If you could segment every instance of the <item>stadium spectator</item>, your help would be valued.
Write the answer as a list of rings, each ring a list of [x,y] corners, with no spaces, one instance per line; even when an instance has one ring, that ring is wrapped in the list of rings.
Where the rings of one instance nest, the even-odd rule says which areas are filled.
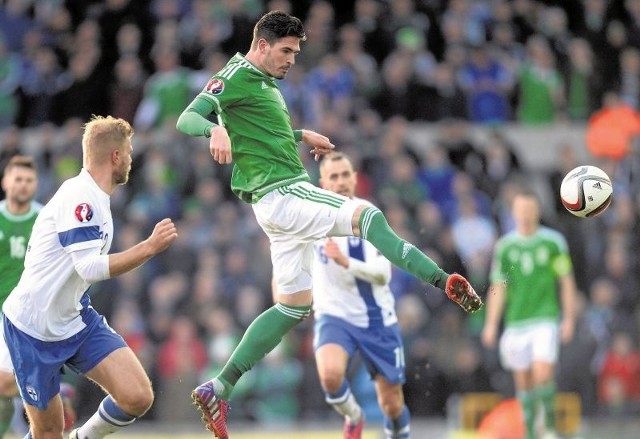
[[[490,49],[482,44],[471,48],[469,61],[463,66],[459,73],[458,78],[462,88],[466,93],[468,113],[468,118],[471,122],[497,125],[504,123],[511,117],[509,103],[514,81],[512,74],[499,59],[494,58]]]
[[[564,85],[556,66],[556,58],[547,41],[542,36],[534,35],[528,39],[526,44],[527,56],[518,75],[519,89],[517,115],[517,120],[526,125],[547,125],[559,120],[565,104]]]
[[[605,355],[602,367],[598,376],[598,391],[599,399],[607,413],[617,414],[634,409],[640,402],[640,352],[635,345],[633,338],[626,332],[616,332],[613,336],[610,350]]]

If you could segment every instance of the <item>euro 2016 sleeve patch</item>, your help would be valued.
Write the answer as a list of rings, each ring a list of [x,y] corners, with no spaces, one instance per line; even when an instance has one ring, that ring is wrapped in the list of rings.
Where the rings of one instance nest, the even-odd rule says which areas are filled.
[[[216,78],[212,78],[207,84],[204,90],[214,95],[218,95],[222,93],[224,89],[224,82],[220,79]]]
[[[75,209],[75,213],[76,219],[82,223],[89,222],[92,218],[94,213],[91,207],[88,203],[80,203]]]

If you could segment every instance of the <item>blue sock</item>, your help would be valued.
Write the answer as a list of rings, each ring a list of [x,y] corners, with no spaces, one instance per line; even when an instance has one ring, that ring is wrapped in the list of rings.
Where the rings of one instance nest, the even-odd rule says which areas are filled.
[[[118,427],[123,427],[130,424],[136,420],[136,417],[128,414],[121,409],[110,395],[105,397],[100,405],[98,412],[103,420],[108,423]]]
[[[339,413],[347,418],[350,423],[357,423],[361,421],[363,416],[363,412],[351,390],[347,380],[343,379],[342,383],[337,392],[333,393],[325,392],[325,401],[329,404]]]
[[[399,417],[393,420],[385,416],[384,421],[385,439],[408,439],[410,436],[410,414],[408,409],[405,405],[401,414]]]
[[[89,418],[85,424],[78,428],[77,435],[80,438],[89,438],[96,439],[103,438],[107,435],[111,434],[133,423],[137,418],[124,412],[116,403],[112,397],[108,394],[102,401],[97,411]]]
[[[325,391],[325,398],[328,403],[342,403],[347,397],[350,392],[350,388],[347,380],[343,380],[342,384],[336,393],[330,393]]]

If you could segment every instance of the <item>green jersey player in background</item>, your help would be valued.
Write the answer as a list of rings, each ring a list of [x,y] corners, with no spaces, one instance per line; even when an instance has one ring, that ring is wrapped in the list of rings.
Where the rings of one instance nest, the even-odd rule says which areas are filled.
[[[0,273],[0,304],[4,302],[8,295],[18,282],[23,271],[25,254],[32,227],[42,206],[33,200],[37,186],[37,178],[36,169],[32,158],[18,155],[11,158],[4,170],[2,185],[6,198],[0,202]]]
[[[448,275],[416,247],[398,237],[391,229],[381,210],[312,185],[300,158],[297,143],[303,141],[317,158],[333,150],[334,146],[327,137],[310,130],[293,130],[287,107],[275,79],[284,79],[300,50],[300,43],[307,38],[300,20],[278,10],[264,15],[255,25],[250,49],[246,55],[236,54],[223,69],[214,75],[199,94],[181,115],[177,123],[178,130],[192,136],[209,137],[209,148],[214,160],[221,164],[234,163],[230,187],[240,199],[251,204],[258,222],[270,240],[274,279],[278,296],[277,303],[255,319],[218,377],[194,389],[192,396],[202,413],[205,424],[218,438],[228,438],[226,422],[229,398],[238,379],[280,343],[282,336],[310,314],[312,300],[311,287],[311,270],[314,242],[329,236],[358,236],[370,242],[390,261],[425,282],[445,290],[448,296],[468,312],[476,312],[483,303],[465,278],[457,274]],[[218,125],[209,120],[211,115],[217,116]]]
[[[521,192],[514,197],[512,204],[512,213],[516,226],[515,230],[505,234],[496,244],[491,273],[491,286],[487,296],[486,319],[481,341],[489,348],[495,347],[501,318],[504,313],[504,330],[499,343],[500,360],[504,368],[512,372],[517,398],[522,406],[528,439],[538,437],[535,430],[536,408],[540,405],[543,409],[545,433],[552,437],[554,433],[554,402],[556,390],[554,379],[555,367],[558,358],[560,341],[567,342],[573,337],[576,287],[566,240],[560,233],[540,224],[540,203],[534,192]]]

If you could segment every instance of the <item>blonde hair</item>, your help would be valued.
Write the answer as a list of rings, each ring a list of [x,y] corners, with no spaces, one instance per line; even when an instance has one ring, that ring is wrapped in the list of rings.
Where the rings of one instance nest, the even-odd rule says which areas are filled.
[[[128,139],[132,137],[134,133],[133,129],[129,123],[123,119],[110,116],[105,117],[93,115],[89,122],[84,125],[84,133],[82,138],[83,160],[83,164],[85,167],[89,164],[100,164],[104,163],[111,152],[116,149],[122,149]]]

